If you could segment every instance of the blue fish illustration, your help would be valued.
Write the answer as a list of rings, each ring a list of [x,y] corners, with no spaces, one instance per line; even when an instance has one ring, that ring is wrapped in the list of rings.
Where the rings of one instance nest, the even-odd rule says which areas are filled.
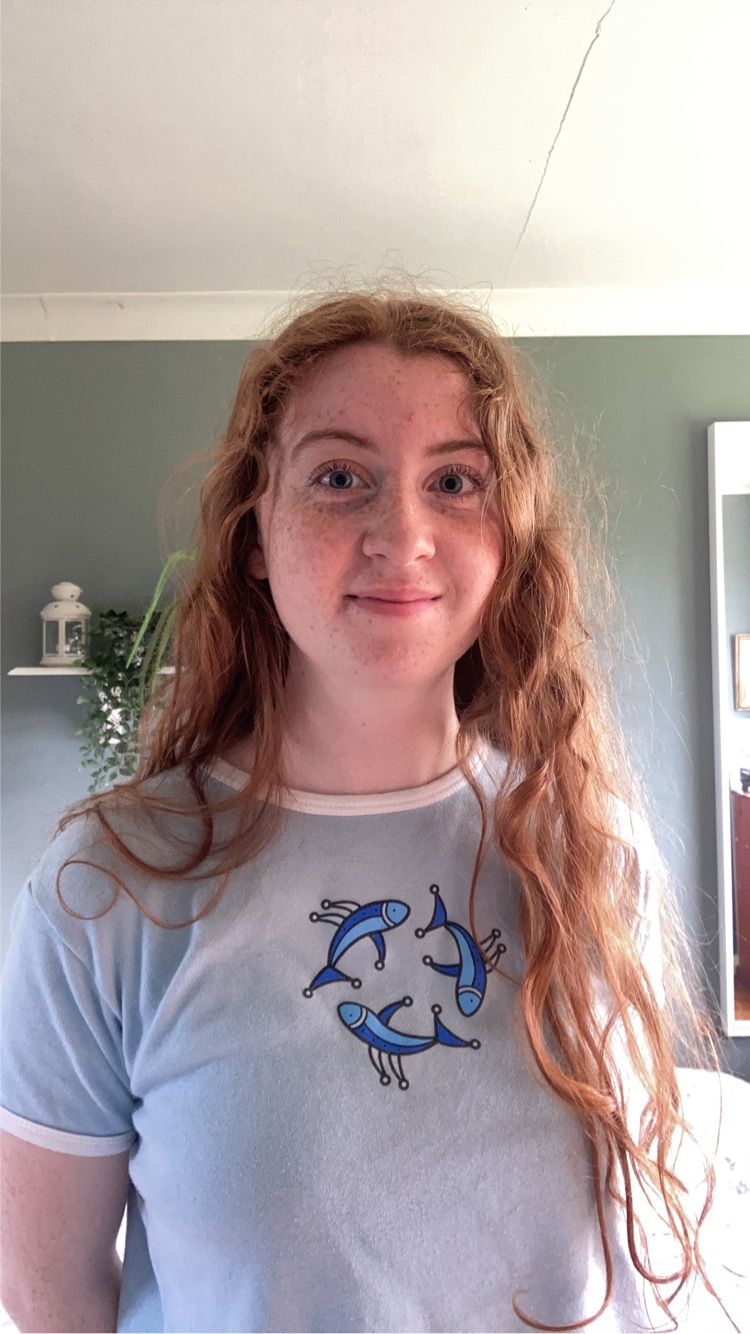
[[[456,1003],[461,1013],[469,1018],[481,1008],[485,993],[487,972],[484,958],[469,931],[459,924],[448,920],[446,910],[437,885],[433,884],[429,888],[435,899],[432,918],[427,928],[416,928],[415,935],[420,939],[433,930],[444,928],[453,938],[458,949],[458,962],[451,964],[436,963],[429,954],[423,957],[423,963],[438,973],[456,978]],[[502,932],[496,927],[480,942],[487,952],[492,967],[506,950],[506,946],[500,939]]]
[[[343,1024],[360,1040],[367,1044],[370,1061],[379,1074],[381,1085],[390,1085],[391,1079],[385,1068],[385,1056],[401,1090],[410,1086],[403,1073],[402,1058],[425,1051],[439,1044],[446,1046],[480,1048],[479,1039],[465,1041],[449,1030],[439,1019],[442,1007],[436,1004],[431,1007],[434,1018],[434,1030],[431,1036],[414,1035],[390,1028],[390,1019],[403,1006],[412,1006],[412,997],[407,997],[388,1005],[377,1014],[366,1006],[353,1002],[339,1003],[338,1014]]]
[[[376,948],[378,956],[374,966],[378,971],[384,969],[386,952],[383,933],[402,924],[409,917],[410,909],[406,903],[396,900],[372,902],[361,906],[354,902],[326,900],[320,902],[324,913],[310,912],[310,921],[339,924],[331,941],[326,966],[321,969],[303,993],[308,998],[320,987],[336,981],[349,981],[354,988],[361,987],[361,979],[350,977],[336,966],[345,952],[361,939],[371,938]]]

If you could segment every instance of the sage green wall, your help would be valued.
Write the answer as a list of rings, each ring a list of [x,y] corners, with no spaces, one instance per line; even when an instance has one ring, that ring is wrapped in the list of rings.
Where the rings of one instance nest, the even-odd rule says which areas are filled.
[[[38,615],[53,582],[68,578],[83,586],[83,600],[95,609],[144,609],[163,561],[156,530],[157,496],[170,473],[189,454],[212,443],[223,425],[246,349],[241,343],[17,344],[3,347],[3,752],[3,952],[12,903],[66,804],[85,793],[88,779],[78,768],[76,682],[68,679],[7,678],[11,666],[38,662],[41,640]],[[624,719],[663,821],[662,846],[679,880],[685,918],[709,984],[716,989],[718,969],[708,551],[706,429],[714,421],[750,419],[750,337],[523,340],[521,348],[543,375],[556,439],[565,448],[574,439],[608,489],[609,551],[639,648],[631,645],[617,672],[624,691]],[[750,1079],[750,1038],[724,1043],[726,1066]]]

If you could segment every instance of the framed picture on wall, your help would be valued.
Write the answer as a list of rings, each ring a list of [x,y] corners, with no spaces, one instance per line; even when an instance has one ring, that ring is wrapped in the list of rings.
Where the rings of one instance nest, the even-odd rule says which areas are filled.
[[[735,635],[735,709],[739,711],[750,711],[750,633],[744,633]]]

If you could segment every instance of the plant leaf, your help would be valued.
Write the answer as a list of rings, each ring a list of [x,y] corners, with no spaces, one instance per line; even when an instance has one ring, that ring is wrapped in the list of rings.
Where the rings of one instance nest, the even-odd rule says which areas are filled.
[[[130,666],[136,653],[142,642],[165,587],[173,571],[179,562],[184,559],[195,560],[195,552],[177,551],[170,556],[165,565],[158,580],[154,594],[145,614],[140,630],[137,636],[126,665]]]

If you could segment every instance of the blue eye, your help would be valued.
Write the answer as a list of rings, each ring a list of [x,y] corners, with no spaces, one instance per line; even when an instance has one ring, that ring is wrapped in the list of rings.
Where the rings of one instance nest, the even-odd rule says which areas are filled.
[[[336,469],[328,474],[330,490],[338,490],[351,489],[353,481],[353,475],[349,470],[343,469]]]
[[[446,482],[451,483],[449,490],[442,490],[441,494],[450,496],[460,500],[469,498],[474,495],[487,489],[487,483],[481,474],[466,465],[460,464],[453,464],[443,471],[438,479],[439,483]],[[465,488],[460,482],[460,478],[467,478],[472,487]]]
[[[442,482],[450,482],[456,484],[450,486],[446,493],[453,495],[459,495],[463,493],[463,487],[459,480],[459,474],[454,472],[443,474],[439,480]]]
[[[310,484],[316,487],[322,484],[324,489],[335,491],[346,491],[355,489],[353,480],[356,476],[361,482],[365,481],[346,461],[334,462],[324,465],[310,480]]]

